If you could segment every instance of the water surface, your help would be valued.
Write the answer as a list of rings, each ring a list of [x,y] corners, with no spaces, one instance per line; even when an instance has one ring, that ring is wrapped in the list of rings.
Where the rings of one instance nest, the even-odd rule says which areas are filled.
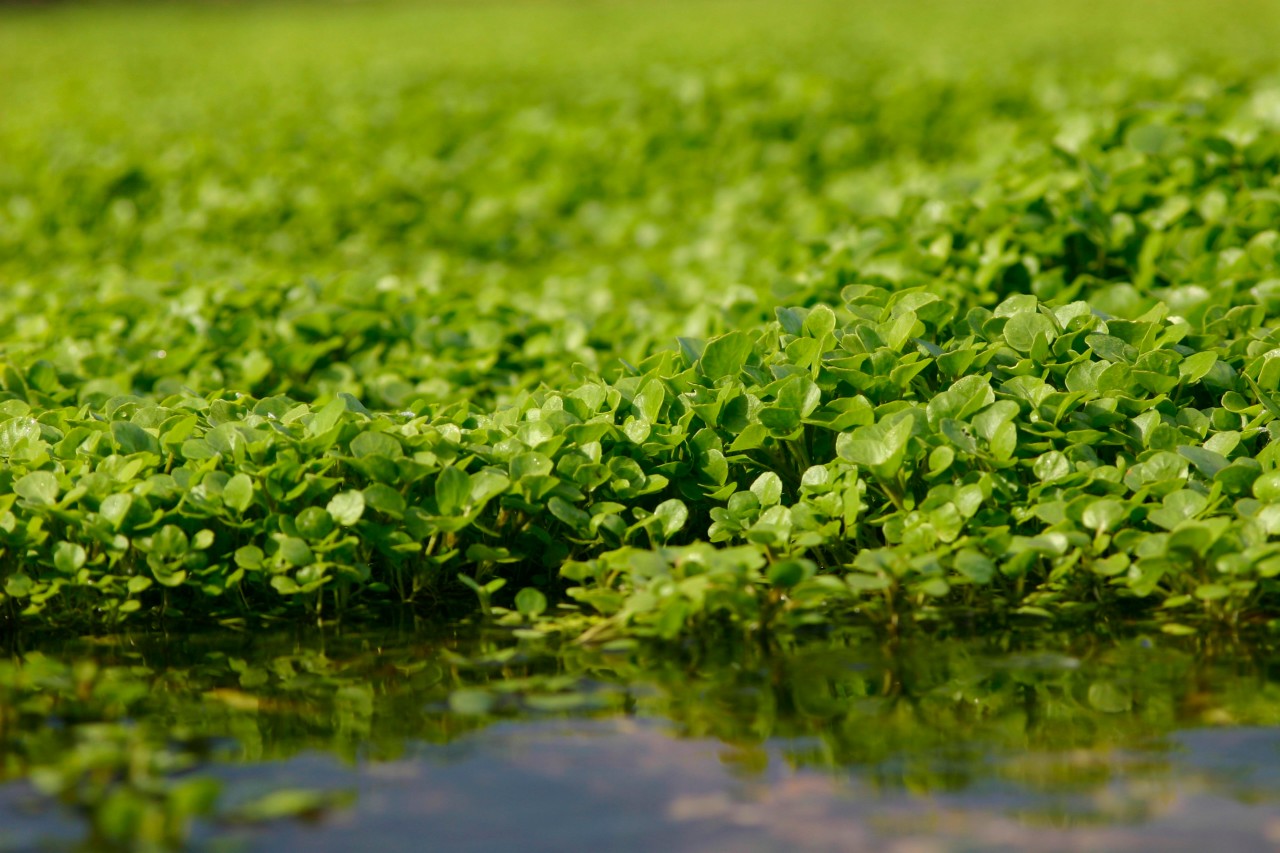
[[[1280,689],[1269,643],[1135,636],[1101,638],[1009,632],[979,638],[921,637],[888,641],[860,633],[775,647],[591,649],[496,635],[425,639],[410,633],[125,637],[14,651],[0,669],[0,731],[6,783],[0,785],[0,849],[101,847],[114,837],[220,849],[421,849],[462,850],[662,849],[670,851],[1078,849],[1253,850],[1280,845]],[[197,789],[218,797],[198,809],[189,806]]]

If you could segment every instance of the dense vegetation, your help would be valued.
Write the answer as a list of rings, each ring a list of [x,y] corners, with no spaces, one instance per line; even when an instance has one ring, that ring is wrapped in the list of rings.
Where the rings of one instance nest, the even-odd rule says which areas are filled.
[[[352,799],[325,774],[287,785],[269,769],[312,751],[362,764],[402,759],[429,744],[479,744],[493,721],[615,719],[719,741],[733,775],[767,785],[769,764],[835,771],[884,793],[988,791],[1026,825],[1137,821],[1173,798],[1178,733],[1191,727],[1277,723],[1271,636],[1236,631],[1280,617],[1280,205],[1280,8],[1272,0],[1054,3],[1049,0],[564,0],[376,3],[21,3],[0,8],[0,640],[0,849],[273,845],[254,826],[280,816],[320,817]],[[1240,801],[1267,801],[1271,777],[1220,769],[1194,783]],[[807,803],[754,813],[817,824],[812,786],[796,788]],[[456,820],[501,818],[488,786]],[[283,624],[278,634],[215,628]]]
[[[290,7],[7,10],[0,34],[0,522],[0,604],[8,622],[85,627],[182,615],[231,623],[272,617],[333,618],[406,603],[433,614],[461,601],[537,630],[675,637],[699,625],[819,624],[854,613],[888,623],[946,615],[1092,617],[1158,611],[1168,631],[1275,617],[1280,559],[1280,460],[1271,439],[1280,426],[1280,134],[1280,89],[1267,54],[1280,21],[1271,3],[1244,4],[1224,23],[1209,3],[1175,3],[1152,22],[1143,4],[1062,9],[1047,4],[810,3],[680,4],[680,15],[594,4],[324,8],[303,22]]]

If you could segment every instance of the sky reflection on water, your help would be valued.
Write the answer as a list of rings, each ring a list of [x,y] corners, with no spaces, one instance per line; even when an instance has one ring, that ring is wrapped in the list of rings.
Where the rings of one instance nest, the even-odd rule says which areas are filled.
[[[551,851],[573,849],[695,851],[848,850],[1256,850],[1280,844],[1280,699],[1266,644],[1218,648],[1187,642],[1019,635],[880,643],[866,637],[709,654],[639,648],[613,653],[579,648],[555,649],[499,638],[428,642],[410,635],[327,638],[214,638],[177,649],[149,639],[75,646],[21,658],[20,668],[93,665],[93,689],[49,676],[33,694],[9,676],[10,708],[39,700],[63,715],[14,715],[3,741],[10,782],[0,786],[0,849],[73,846],[93,830],[92,810],[55,805],[23,777],[70,761],[82,725],[113,725],[181,745],[193,765],[173,777],[205,774],[222,785],[217,810],[191,824],[192,846],[222,849],[402,849]],[[245,821],[263,797],[292,789],[335,796],[291,819]],[[50,685],[64,684],[80,698],[49,696]]]

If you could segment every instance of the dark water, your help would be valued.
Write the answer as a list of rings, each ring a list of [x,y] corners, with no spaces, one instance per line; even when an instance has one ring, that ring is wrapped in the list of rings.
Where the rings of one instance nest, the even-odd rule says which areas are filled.
[[[559,648],[509,637],[423,639],[399,634],[119,638],[14,654],[0,669],[0,850],[182,844],[206,849],[605,850],[724,851],[821,850],[1258,850],[1280,846],[1280,674],[1270,643],[1133,636],[1119,639],[1009,633],[982,638],[926,637],[888,642],[861,634],[772,648]]]

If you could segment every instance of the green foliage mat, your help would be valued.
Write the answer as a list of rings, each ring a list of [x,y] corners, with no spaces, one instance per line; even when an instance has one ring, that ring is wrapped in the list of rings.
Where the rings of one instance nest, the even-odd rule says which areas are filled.
[[[667,637],[721,625],[736,631],[828,621],[1156,613],[1170,632],[1274,617],[1280,561],[1280,474],[1271,438],[1280,423],[1280,178],[1280,87],[1269,55],[1280,27],[1275,4],[1174,3],[1152,21],[1148,5],[1018,3],[695,3],[383,4],[355,7],[99,7],[4,11],[0,42],[0,604],[7,620],[89,628],[130,618],[331,618],[407,602],[437,613],[462,600],[521,630]]]

